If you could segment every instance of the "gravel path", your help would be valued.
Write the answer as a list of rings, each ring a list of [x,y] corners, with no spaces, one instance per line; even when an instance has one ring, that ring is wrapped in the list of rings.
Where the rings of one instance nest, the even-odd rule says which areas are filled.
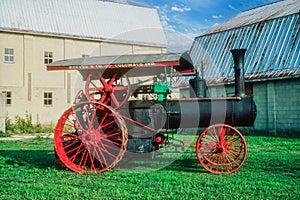
[[[12,135],[9,137],[0,137],[0,140],[5,141],[5,140],[8,141],[17,140],[30,139],[38,137],[47,138],[53,138],[54,136],[54,134],[52,133],[43,133],[39,134],[35,134],[37,135],[29,134],[24,134]]]

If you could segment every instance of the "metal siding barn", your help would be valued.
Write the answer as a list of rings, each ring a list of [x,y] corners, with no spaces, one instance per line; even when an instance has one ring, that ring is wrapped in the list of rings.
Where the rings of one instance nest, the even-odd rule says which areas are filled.
[[[278,10],[271,8],[279,8],[283,9],[287,7],[280,5],[291,1],[295,4],[289,4],[288,15],[284,16],[278,14],[279,18],[275,18],[265,21],[260,21],[263,19],[268,19],[270,15],[274,17],[274,13],[261,11],[256,20],[250,19],[258,13],[256,9],[247,11],[221,24],[211,30],[196,38],[191,49],[191,56],[195,65],[200,67],[203,62],[205,70],[204,78],[208,80],[215,79],[215,81],[221,80],[232,77],[234,72],[232,66],[232,62],[230,50],[243,48],[248,50],[245,57],[245,73],[246,79],[250,79],[273,78],[285,76],[294,76],[300,74],[300,56],[299,52],[300,44],[300,24],[299,13],[300,1],[288,0],[269,5],[267,8],[276,12]],[[243,26],[238,25],[247,20],[249,14],[249,21],[254,23]],[[258,9],[263,10],[264,6]]]
[[[7,31],[29,32],[31,33],[80,38],[103,40],[114,42],[130,43],[159,46],[167,47],[167,41],[156,10],[154,9],[107,2],[94,0],[34,0],[0,0],[0,31]]]
[[[300,96],[300,86],[299,82],[300,74],[300,55],[299,51],[300,47],[300,20],[299,15],[300,1],[296,0],[286,0],[243,12],[223,23],[219,24],[195,39],[190,51],[191,57],[196,67],[205,69],[203,75],[208,84],[232,84],[234,77],[233,60],[230,51],[232,49],[247,49],[245,57],[245,73],[246,85],[253,87],[253,95],[256,100],[258,108],[258,116],[254,128],[257,130],[270,134],[277,134],[280,132],[288,134],[293,133],[299,133],[300,126],[297,122],[300,116],[299,98]]]

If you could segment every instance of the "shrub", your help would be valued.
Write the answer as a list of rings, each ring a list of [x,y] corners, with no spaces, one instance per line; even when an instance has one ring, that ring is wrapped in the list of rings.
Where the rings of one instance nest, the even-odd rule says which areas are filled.
[[[26,111],[26,115],[25,118],[21,118],[20,116],[16,116],[15,118],[16,128],[17,133],[34,133],[34,127],[32,123],[32,115],[27,113]]]
[[[53,128],[52,125],[48,126],[43,126],[39,121],[35,124],[33,124],[32,119],[32,115],[30,114],[26,111],[25,119],[19,116],[15,116],[14,120],[14,124],[12,121],[7,115],[5,120],[6,126],[6,132],[9,133],[18,133],[16,134],[25,133],[40,133],[44,132],[46,133],[53,132]]]
[[[15,125],[11,122],[11,119],[7,116],[6,115],[5,122],[5,128],[7,133],[11,132],[15,129]]]

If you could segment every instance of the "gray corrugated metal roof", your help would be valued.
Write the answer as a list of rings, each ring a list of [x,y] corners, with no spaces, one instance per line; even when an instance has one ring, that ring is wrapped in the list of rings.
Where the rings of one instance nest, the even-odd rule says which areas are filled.
[[[300,76],[300,56],[299,52],[300,46],[300,20],[299,13],[290,15],[270,20],[249,25],[228,30],[208,35],[204,35],[196,38],[191,49],[191,57],[195,65],[198,66],[204,65],[205,69],[204,78],[208,80],[225,81],[230,81],[234,75],[233,64],[233,60],[230,51],[232,49],[247,49],[247,52],[245,56],[245,73],[246,79],[262,79],[284,77],[291,77]]]
[[[170,53],[166,54],[145,54],[127,55],[105,56],[99,56],[93,57],[79,58],[71,59],[56,61],[52,63],[49,64],[48,67],[57,67],[57,66],[61,67],[68,66],[66,67],[73,66],[81,66],[104,65],[109,65],[114,64],[112,65],[125,64],[132,64],[151,63],[170,62],[175,61],[179,61],[182,55],[183,54],[177,53]]]
[[[298,13],[300,12],[300,1],[298,0],[286,0],[274,3],[253,9],[243,12],[242,12],[230,19],[220,24],[215,26],[211,29],[201,35],[205,35],[223,31],[248,25],[281,17],[293,14]]]
[[[167,47],[167,41],[156,10],[154,9],[94,0],[0,0],[0,30],[39,33],[82,38],[125,42]]]
[[[85,80],[90,73],[97,74],[104,77],[112,77],[115,72],[126,74],[129,77],[150,76],[157,75],[161,73],[174,73],[173,68],[179,73],[187,75],[194,74],[194,69],[189,56],[186,52],[182,54],[178,53],[152,54],[121,55],[117,56],[101,56],[81,58],[69,59],[57,61],[51,63],[47,66],[47,70],[51,71],[56,70],[79,70]]]

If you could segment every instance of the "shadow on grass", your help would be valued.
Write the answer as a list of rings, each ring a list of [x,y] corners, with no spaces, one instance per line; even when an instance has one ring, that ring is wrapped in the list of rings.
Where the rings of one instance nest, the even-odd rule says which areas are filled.
[[[178,171],[195,172],[206,173],[206,171],[200,164],[195,156],[188,153],[184,154],[180,156],[175,156],[167,153],[162,156],[158,156],[153,159],[147,154],[136,154],[132,156],[132,155],[125,154],[122,160],[117,164],[116,169],[132,171],[133,172],[143,172],[159,170],[164,169],[162,170]]]
[[[5,167],[23,167],[31,169],[32,168],[38,168],[43,169],[52,168],[56,168],[58,164],[58,160],[55,158],[54,151],[48,150],[1,150],[0,153],[0,166]]]
[[[168,170],[179,171],[192,172],[209,173],[211,172],[206,171],[201,165],[196,158],[192,159],[193,158],[186,158],[184,159],[180,159],[173,162],[172,164],[165,168]]]
[[[164,169],[162,170],[178,171],[193,172],[208,173],[200,164],[196,158],[189,154],[179,157],[168,155],[159,156],[153,159],[147,155],[140,154],[133,157],[131,157],[125,154],[121,161],[116,165],[115,169],[137,172],[145,172],[159,170]],[[19,167],[31,169],[35,168],[46,169],[53,168],[59,170],[67,170],[55,156],[54,151],[48,150],[0,150],[0,167],[11,168],[17,168]]]

